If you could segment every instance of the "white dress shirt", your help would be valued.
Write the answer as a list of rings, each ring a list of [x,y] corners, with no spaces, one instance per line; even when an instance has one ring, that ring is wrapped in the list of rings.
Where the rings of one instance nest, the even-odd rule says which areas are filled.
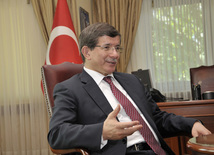
[[[115,109],[119,103],[119,102],[115,97],[112,92],[110,87],[108,83],[103,80],[103,79],[105,76],[93,70],[88,69],[85,67],[84,66],[84,70],[92,77],[99,87],[107,99],[113,109]],[[156,139],[157,141],[158,139],[156,135],[151,127],[148,123],[144,116],[133,101],[127,93],[119,83],[114,77],[113,74],[111,74],[107,76],[109,76],[113,77],[112,80],[114,85],[126,96],[137,110],[141,116],[147,124],[151,130]],[[137,131],[132,134],[133,135],[127,136],[127,147],[143,142],[146,142],[139,131]],[[118,120],[121,122],[128,122],[132,121],[128,115],[126,113],[122,106],[121,105],[120,111],[117,116]],[[104,141],[102,137],[101,148],[102,148],[107,144],[107,140]]]

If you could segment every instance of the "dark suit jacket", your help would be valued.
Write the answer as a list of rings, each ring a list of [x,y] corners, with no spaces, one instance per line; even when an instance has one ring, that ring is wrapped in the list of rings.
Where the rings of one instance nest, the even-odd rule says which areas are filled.
[[[109,113],[113,110],[102,92],[93,79],[83,70],[82,74],[78,74],[67,80],[56,85],[54,92],[55,106],[53,110],[53,115],[50,121],[50,130],[48,136],[49,143],[52,148],[57,149],[75,148],[79,147],[88,149],[92,155],[125,155],[127,139],[126,138],[119,140],[109,140],[106,146],[102,150],[100,147],[103,124]],[[121,85],[127,92],[141,111],[157,135],[163,149],[170,154],[174,154],[164,141],[162,137],[175,136],[184,133],[191,134],[191,130],[193,125],[196,120],[179,116],[161,111],[148,93],[141,84],[138,78],[131,74],[121,73],[114,72],[114,76]]]

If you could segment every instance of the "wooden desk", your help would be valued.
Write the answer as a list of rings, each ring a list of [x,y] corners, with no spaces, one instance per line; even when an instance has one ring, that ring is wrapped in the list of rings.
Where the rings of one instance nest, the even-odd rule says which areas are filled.
[[[203,136],[195,137],[190,139],[187,143],[187,147],[191,149],[192,150],[192,154],[197,155],[212,154],[214,154],[214,134],[210,134],[212,135]]]
[[[214,99],[210,100],[199,100],[183,101],[163,102],[161,102],[157,103],[157,104],[162,111],[167,111],[165,112],[173,113],[177,115],[181,115],[185,117],[190,117],[195,118],[201,120],[208,129],[213,133],[214,133]],[[176,154],[176,155],[191,154],[191,152],[186,146],[186,144],[190,137],[182,136],[178,137],[166,138],[165,140],[172,149]]]

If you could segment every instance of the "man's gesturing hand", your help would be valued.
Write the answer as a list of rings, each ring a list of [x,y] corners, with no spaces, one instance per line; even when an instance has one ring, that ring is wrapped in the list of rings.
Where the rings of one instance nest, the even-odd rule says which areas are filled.
[[[104,122],[103,131],[103,139],[106,140],[118,140],[130,135],[141,128],[142,128],[142,125],[139,124],[139,121],[123,122],[118,122],[118,120],[116,118],[120,110],[120,105],[118,105],[115,109],[115,110],[110,113],[107,118]]]

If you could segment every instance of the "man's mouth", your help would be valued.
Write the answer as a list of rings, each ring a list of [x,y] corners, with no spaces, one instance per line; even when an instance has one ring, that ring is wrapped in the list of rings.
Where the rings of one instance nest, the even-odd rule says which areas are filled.
[[[113,64],[116,64],[117,63],[117,59],[106,59],[106,62]]]

